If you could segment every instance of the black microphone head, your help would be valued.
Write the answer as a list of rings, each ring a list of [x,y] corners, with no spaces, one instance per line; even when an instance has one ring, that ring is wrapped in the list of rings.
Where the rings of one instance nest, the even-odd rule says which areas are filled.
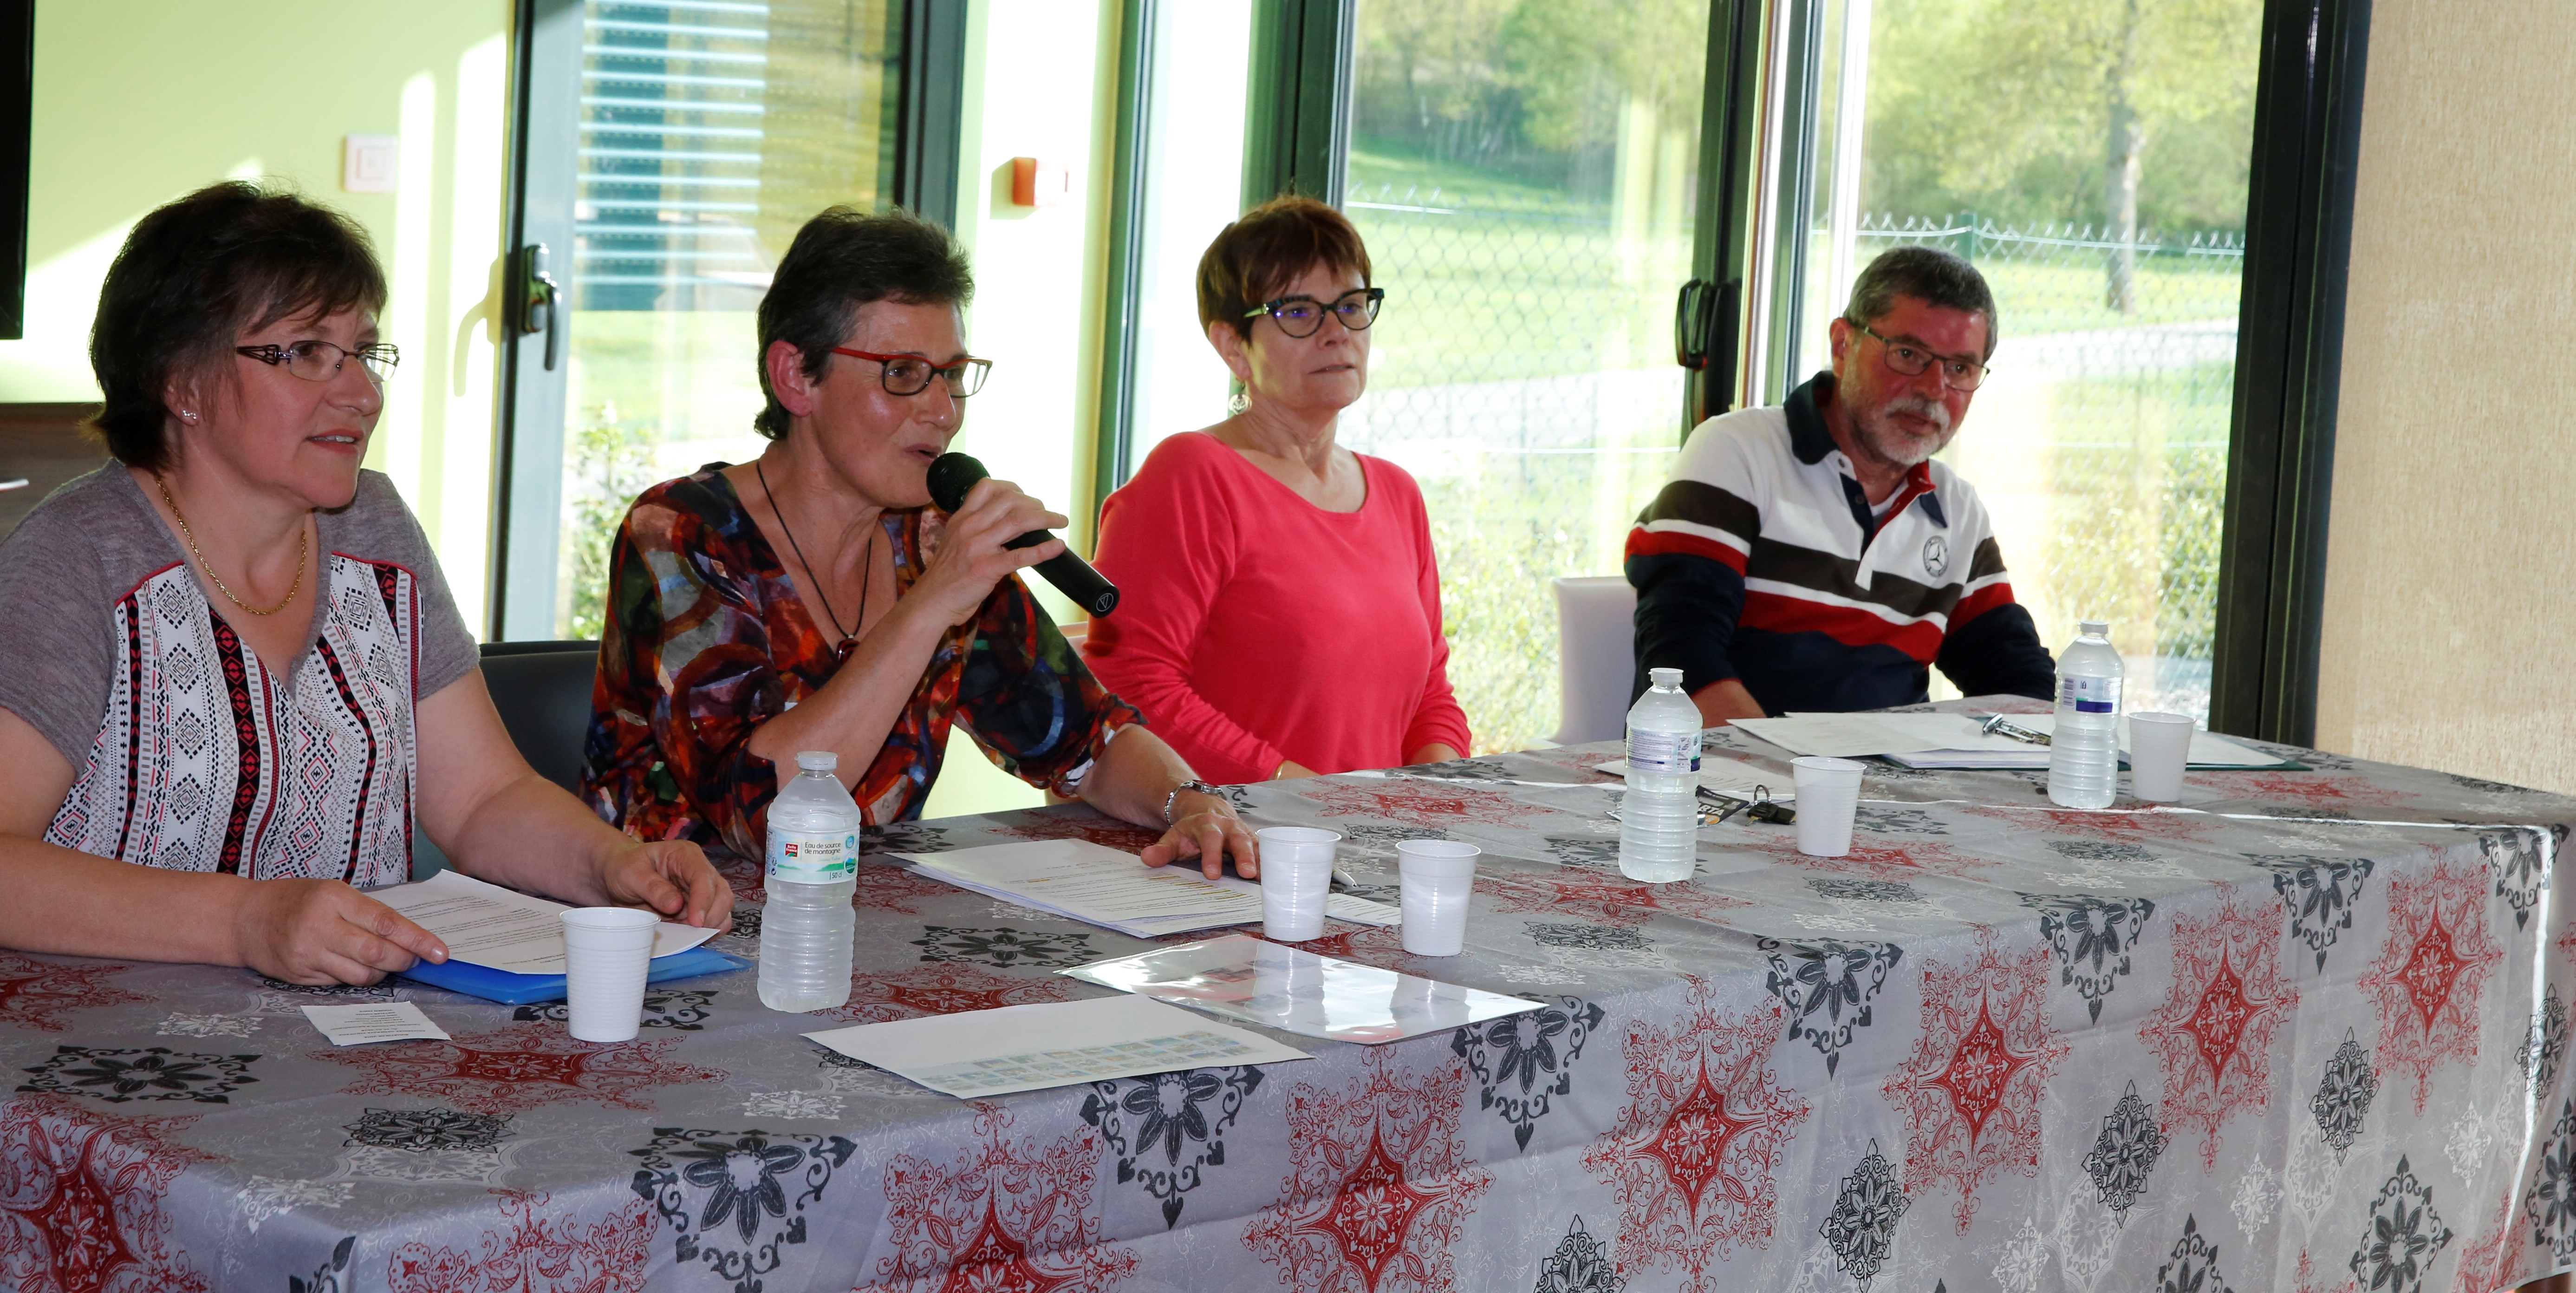
[[[935,459],[927,470],[927,483],[932,500],[943,512],[954,513],[961,507],[974,484],[988,477],[989,473],[979,460],[964,453],[948,452]]]

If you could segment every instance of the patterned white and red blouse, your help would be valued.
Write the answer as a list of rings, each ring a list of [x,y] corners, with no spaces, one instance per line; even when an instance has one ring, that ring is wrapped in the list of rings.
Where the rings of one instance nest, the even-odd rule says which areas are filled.
[[[351,506],[319,517],[321,588],[309,647],[286,672],[269,669],[204,595],[177,546],[125,468],[114,465],[70,483],[43,502],[0,547],[0,642],[0,704],[29,721],[78,771],[44,838],[57,846],[169,869],[346,881],[364,889],[408,878],[416,780],[415,705],[473,668],[476,652],[418,526],[384,476],[365,472]]]

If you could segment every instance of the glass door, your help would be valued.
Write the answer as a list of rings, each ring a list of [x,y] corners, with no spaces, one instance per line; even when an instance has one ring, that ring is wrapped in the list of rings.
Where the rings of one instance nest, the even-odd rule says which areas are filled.
[[[1128,0],[1124,79],[1130,133],[1120,144],[1120,185],[1114,190],[1111,315],[1097,484],[1102,496],[1122,484],[1164,437],[1210,425],[1225,418],[1230,376],[1197,322],[1196,273],[1199,259],[1215,236],[1240,215],[1255,0]]]
[[[588,638],[599,634],[608,545],[629,501],[644,488],[716,460],[743,461],[762,447],[750,421],[761,407],[754,312],[778,260],[802,222],[832,204],[874,208],[892,199],[906,8],[895,0],[537,0],[523,40],[523,137],[518,245],[505,272],[513,333],[510,448],[502,509],[504,568],[499,625],[503,638]]]
[[[1422,484],[1441,565],[1452,680],[1482,748],[1526,748],[1556,728],[1558,702],[1552,576],[1619,574],[1626,530],[1663,481],[1676,448],[1682,373],[1673,363],[1673,299],[1691,272],[1710,17],[1708,0],[1624,0],[1620,3],[1494,5],[1445,0],[1356,0],[1349,143],[1343,164],[1344,209],[1365,237],[1387,303],[1374,332],[1369,394],[1342,417],[1341,443],[1400,463]]]
[[[2080,618],[2106,618],[2125,657],[2131,707],[2207,714],[2262,9],[2261,0],[2200,0],[2154,5],[2105,0],[1787,0],[1774,113],[1770,327],[1756,330],[1756,401],[1773,402],[1828,363],[1826,328],[1872,255],[1901,243],[1937,244],[1978,264],[1997,296],[2000,343],[1968,419],[1942,457],[1977,489],[1992,514],[2015,590],[2053,651],[2073,638]]]

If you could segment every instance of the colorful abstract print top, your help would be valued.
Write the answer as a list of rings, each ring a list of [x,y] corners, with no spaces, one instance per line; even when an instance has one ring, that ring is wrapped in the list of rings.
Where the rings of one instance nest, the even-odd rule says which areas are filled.
[[[1629,532],[1624,570],[1640,596],[1635,619],[1639,690],[1649,667],[1681,667],[1687,691],[1735,677],[1769,713],[1850,711],[1921,702],[1927,698],[1928,667],[1937,663],[1964,694],[2052,695],[2053,664],[2026,610],[2016,603],[1988,512],[1972,487],[1940,462],[1919,463],[1880,507],[1873,508],[1823,422],[1819,406],[1834,390],[1829,372],[1794,390],[1783,406],[1741,410],[1708,420],[1691,433],[1666,484]]]
[[[762,855],[766,807],[777,790],[777,767],[746,748],[760,724],[818,692],[836,672],[835,640],[803,603],[782,563],[715,464],[646,491],[629,510],[612,547],[609,596],[586,760],[583,796],[602,817],[641,839],[688,839],[754,859]],[[1110,733],[1141,718],[1099,685],[1016,576],[1000,583],[971,620],[945,634],[876,758],[854,785],[854,797],[872,825],[916,819],[940,767],[952,722],[961,726],[1005,771],[1061,795],[1072,796]],[[945,517],[925,508],[884,513],[881,524],[892,549],[898,598],[919,581],[939,543]]]

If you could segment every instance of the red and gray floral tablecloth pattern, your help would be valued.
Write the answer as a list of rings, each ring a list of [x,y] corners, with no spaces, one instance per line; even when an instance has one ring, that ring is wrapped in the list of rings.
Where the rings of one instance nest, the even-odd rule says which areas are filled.
[[[1378,1048],[1289,1039],[1318,1060],[1269,1068],[1213,1068],[963,1104],[826,1052],[796,1034],[824,1026],[1097,994],[1052,972],[1141,944],[872,864],[863,871],[855,995],[827,1017],[765,1011],[748,972],[653,988],[638,1041],[576,1043],[554,1007],[499,1007],[397,980],[372,989],[297,989],[239,971],[0,954],[0,1060],[14,1079],[0,1111],[0,1286],[19,1289],[554,1290],[1423,1290],[2190,1290],[2490,1290],[2576,1264],[2576,1102],[2564,1063],[2576,933],[2549,880],[2576,801],[2443,774],[2290,750],[2314,770],[2192,774],[2184,805],[2092,813],[2050,808],[2035,775],[1872,770],[1849,857],[1804,859],[1785,828],[1734,823],[1704,831],[1697,879],[1645,887],[1616,873],[1615,786],[1588,768],[1615,752],[1595,746],[1232,791],[1247,817],[1342,831],[1347,865],[1391,900],[1395,840],[1444,835],[1486,850],[1465,955],[1433,960],[1403,954],[1396,931],[1332,925],[1317,951],[1544,1001],[1544,1010]],[[871,837],[879,853],[1070,836],[1138,848],[1151,836],[1074,807],[890,828]],[[297,1011],[318,1000],[411,999],[454,1039],[332,1049]],[[743,919],[719,947],[756,948],[758,876],[742,866]],[[1771,747],[1719,732],[1711,750],[1763,762]]]

